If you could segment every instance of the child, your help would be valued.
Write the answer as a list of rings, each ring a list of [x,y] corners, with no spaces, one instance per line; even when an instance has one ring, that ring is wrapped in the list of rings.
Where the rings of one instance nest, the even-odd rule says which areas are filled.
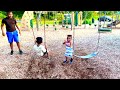
[[[34,52],[39,56],[43,56],[47,55],[48,57],[48,53],[46,47],[47,46],[42,45],[42,41],[43,41],[42,37],[37,37],[35,43],[35,45],[33,47]]]
[[[68,60],[69,57],[70,59],[70,64],[71,64],[73,60],[72,56],[73,57],[72,53],[73,54],[72,41],[72,35],[67,35],[67,41],[65,40],[63,44],[67,45],[66,46],[66,50],[65,55],[66,60],[62,63],[66,63]]]

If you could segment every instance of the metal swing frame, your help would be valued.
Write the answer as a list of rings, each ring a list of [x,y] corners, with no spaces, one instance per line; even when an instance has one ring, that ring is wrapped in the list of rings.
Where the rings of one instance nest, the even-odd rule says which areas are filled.
[[[76,56],[74,52],[73,53],[73,57],[81,58],[86,59],[88,59],[94,57],[98,54],[99,43],[100,39],[100,34],[99,32],[97,45],[95,52],[93,52],[90,54],[83,56],[77,55]],[[74,51],[75,51],[74,46],[75,48],[75,43],[74,45],[75,41],[74,39],[75,35],[75,26],[73,29],[73,51]],[[73,17],[73,13],[72,16],[72,23],[74,21]],[[74,25],[73,24],[73,26],[74,26]]]
[[[46,14],[45,16],[46,12],[47,11],[43,12],[45,11],[41,12],[44,14],[44,42],[45,48],[46,46],[46,30],[45,26],[46,22]],[[34,39],[35,41],[35,36],[33,28],[32,27],[33,37],[34,35]],[[50,56],[48,54],[47,52],[47,56]],[[47,48],[46,49],[46,51],[48,51]]]

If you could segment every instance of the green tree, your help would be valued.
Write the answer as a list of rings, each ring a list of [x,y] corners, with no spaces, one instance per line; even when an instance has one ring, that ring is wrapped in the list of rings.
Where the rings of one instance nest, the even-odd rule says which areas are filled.
[[[88,19],[92,18],[92,17],[94,13],[94,11],[83,11],[82,16],[84,20],[85,18]]]

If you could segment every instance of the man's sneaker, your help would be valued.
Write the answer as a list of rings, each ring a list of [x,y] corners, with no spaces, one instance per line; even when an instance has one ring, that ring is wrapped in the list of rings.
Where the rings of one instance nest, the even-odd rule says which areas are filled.
[[[14,50],[13,52],[12,50],[10,54],[13,55]]]
[[[23,54],[22,50],[19,50],[19,54],[22,55]]]

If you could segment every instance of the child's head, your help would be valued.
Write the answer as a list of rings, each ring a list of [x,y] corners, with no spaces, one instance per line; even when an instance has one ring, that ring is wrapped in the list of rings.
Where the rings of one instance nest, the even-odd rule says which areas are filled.
[[[8,11],[10,12],[7,12],[7,16],[10,18],[14,17],[13,16],[13,12],[12,11]]]
[[[71,41],[72,39],[72,35],[67,35],[67,41]]]
[[[42,37],[37,37],[36,39],[36,43],[39,44],[41,44],[43,40]]]

